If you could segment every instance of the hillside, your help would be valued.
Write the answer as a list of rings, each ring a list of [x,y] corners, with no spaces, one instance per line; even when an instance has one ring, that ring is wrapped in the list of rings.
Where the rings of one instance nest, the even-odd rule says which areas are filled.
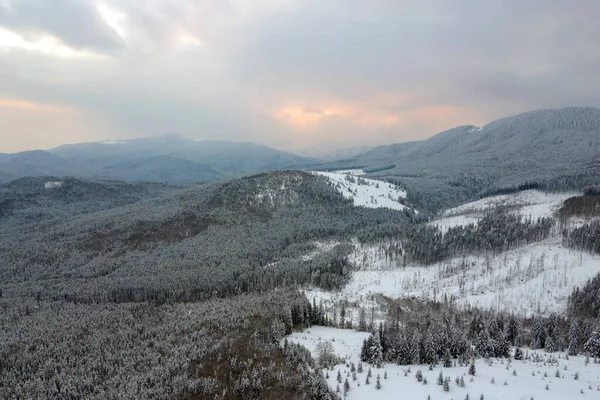
[[[437,210],[457,205],[483,194],[525,187],[538,187],[552,189],[582,189],[586,186],[596,183],[600,174],[600,110],[592,108],[567,108],[563,109],[534,111],[495,121],[482,127],[462,126],[438,134],[424,141],[381,146],[351,159],[322,165],[323,169],[332,170],[362,168],[372,177],[402,184],[413,198],[421,202],[428,208]],[[443,201],[430,199],[439,196],[445,196]]]
[[[205,165],[168,156],[156,156],[134,161],[120,163],[113,165],[108,165],[103,167],[93,174],[100,179],[130,181],[146,181],[167,183],[174,184],[188,184],[196,182],[210,182],[222,179],[224,175]]]
[[[26,152],[11,154],[3,154],[0,158],[0,183],[4,183],[18,178],[36,176],[68,176],[73,175],[84,176],[90,173],[85,166],[76,161],[63,159],[45,151],[28,151]]]
[[[32,227],[16,224],[0,228],[0,275],[7,291],[24,294],[30,285],[35,285],[43,298],[69,297],[81,301],[188,301],[276,287],[288,282],[307,282],[328,288],[340,287],[346,280],[348,272],[344,260],[349,248],[343,245],[349,235],[372,229],[385,222],[403,224],[411,217],[405,213],[392,210],[356,207],[333,188],[325,178],[300,172],[277,172],[194,187],[130,205],[39,223]],[[334,239],[341,244],[311,260],[300,257],[315,250],[315,241]],[[57,274],[66,276],[57,282],[53,279]]]
[[[159,196],[181,188],[155,183],[129,183],[114,181],[88,181],[70,178],[53,177],[37,177],[23,178],[0,185],[0,221],[4,225],[4,229],[11,224],[19,225],[27,223],[38,223],[48,219],[57,218],[62,218],[114,208]]]

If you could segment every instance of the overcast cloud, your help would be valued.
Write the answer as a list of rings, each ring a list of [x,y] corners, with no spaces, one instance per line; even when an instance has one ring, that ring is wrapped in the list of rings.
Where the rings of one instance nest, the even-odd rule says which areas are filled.
[[[535,109],[585,105],[600,107],[600,22],[600,1],[508,0],[499,1],[339,0],[0,0],[0,152],[52,147],[64,143],[150,136],[174,132],[193,139],[220,139],[257,142],[292,151],[320,151],[344,147],[418,140],[461,124],[481,125],[497,118]]]

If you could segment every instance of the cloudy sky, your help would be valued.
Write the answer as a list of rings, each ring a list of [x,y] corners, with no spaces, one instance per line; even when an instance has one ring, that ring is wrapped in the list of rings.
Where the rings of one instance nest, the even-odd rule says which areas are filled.
[[[600,107],[600,0],[453,0],[0,0],[0,153],[52,147],[60,144],[176,133],[190,138],[252,141],[287,150],[306,152],[356,146],[418,140],[458,125],[480,125],[502,117],[533,109],[583,105]]]

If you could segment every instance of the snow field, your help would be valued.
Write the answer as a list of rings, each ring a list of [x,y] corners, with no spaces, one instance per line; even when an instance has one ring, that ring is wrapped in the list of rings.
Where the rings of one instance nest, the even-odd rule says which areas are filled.
[[[496,359],[479,359],[475,361],[476,374],[473,378],[468,373],[468,366],[455,366],[450,368],[434,367],[432,371],[425,365],[400,366],[387,363],[381,370],[363,363],[363,373],[356,373],[357,381],[353,380],[348,366],[352,361],[358,366],[360,351],[363,341],[369,333],[315,326],[302,332],[294,333],[286,338],[289,342],[298,343],[308,348],[316,357],[315,348],[320,341],[331,341],[337,356],[345,358],[346,362],[324,371],[328,376],[327,381],[330,388],[334,391],[338,385],[337,376],[339,370],[343,381],[339,385],[342,398],[378,400],[397,399],[426,400],[430,395],[432,400],[443,399],[463,400],[468,393],[471,400],[479,400],[482,393],[485,399],[510,400],[541,400],[600,399],[600,365],[592,361],[586,366],[585,357],[581,356],[565,358],[565,353],[557,353],[547,354],[542,351],[527,351],[528,355],[538,354],[541,361]],[[440,373],[450,378],[450,389],[447,393],[436,382]],[[414,375],[420,369],[428,383],[418,382]],[[343,394],[343,384],[347,377],[351,387],[345,398]],[[466,387],[460,387],[454,380],[462,377]],[[365,383],[369,367],[372,371],[369,385]],[[378,374],[380,377],[381,389],[375,389]],[[387,372],[387,379],[383,378]]]
[[[575,192],[563,193],[547,193],[536,190],[527,190],[512,194],[489,197],[454,208],[445,211],[440,219],[435,220],[429,224],[437,226],[445,232],[448,228],[477,222],[486,212],[497,207],[506,207],[510,210],[519,214],[525,218],[531,217],[533,221],[541,217],[547,217],[551,216],[561,207],[563,202],[567,199],[580,194]]]
[[[376,180],[359,178],[350,174],[323,172],[312,172],[315,174],[328,178],[336,189],[343,194],[344,198],[352,199],[355,206],[361,206],[371,208],[389,208],[395,210],[402,210],[407,207],[400,203],[399,204],[398,199],[406,198],[407,192],[390,183]],[[355,181],[349,181],[347,177]]]
[[[445,294],[448,299],[454,299],[458,305],[513,312],[522,316],[531,316],[537,314],[548,315],[553,312],[561,313],[566,310],[567,298],[575,287],[581,286],[600,272],[600,256],[562,247],[556,237],[539,243],[532,244],[496,255],[458,257],[428,266],[401,266],[401,260],[386,259],[376,246],[355,247],[355,251],[350,260],[359,269],[352,273],[351,281],[337,294],[314,290],[306,292],[310,299],[317,296],[317,301],[323,300],[326,307],[334,300],[346,299],[351,302],[364,302],[374,295],[380,294],[394,299],[399,298],[414,297],[441,301]]]

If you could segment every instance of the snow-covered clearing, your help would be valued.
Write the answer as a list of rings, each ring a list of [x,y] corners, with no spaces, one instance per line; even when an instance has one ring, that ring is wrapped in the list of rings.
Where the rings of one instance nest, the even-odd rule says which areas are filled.
[[[363,169],[354,169],[350,170],[343,170],[333,171],[334,173],[346,175],[351,175],[358,176],[365,175],[365,173]]]
[[[341,243],[337,241],[333,241],[323,242],[315,241],[314,244],[316,248],[315,250],[309,253],[302,256],[302,260],[307,261],[314,259],[318,254],[329,251],[333,250],[336,246],[340,244]]]
[[[44,187],[46,189],[52,189],[59,188],[62,186],[63,182],[61,181],[52,181],[50,182],[45,182]]]
[[[442,300],[444,296],[455,299],[458,305],[469,305],[481,308],[509,311],[528,316],[539,313],[546,315],[552,312],[565,312],[568,296],[576,286],[580,286],[600,272],[600,255],[595,255],[562,247],[556,237],[546,241],[530,245],[493,256],[470,256],[451,259],[429,266],[400,266],[401,261],[387,260],[377,247],[369,246],[356,249],[351,261],[361,269],[354,271],[351,280],[339,293],[308,291],[307,296],[323,300],[326,306],[344,298],[350,301],[364,302],[374,295],[379,294],[393,298],[413,297]]]
[[[372,373],[369,384],[365,383],[369,368],[365,363],[363,373],[356,373],[357,381],[353,380],[348,365],[352,362],[357,365],[363,340],[367,337],[368,333],[315,326],[305,331],[293,334],[287,337],[288,341],[301,344],[309,349],[316,357],[315,346],[322,341],[330,341],[337,355],[346,359],[345,363],[323,371],[328,375],[327,382],[331,389],[335,391],[338,386],[337,376],[339,371],[342,377],[342,382],[339,386],[342,397],[347,399],[363,399],[376,400],[399,399],[424,400],[451,399],[460,400],[465,399],[468,393],[470,399],[478,400],[483,393],[485,399],[510,400],[531,400],[600,399],[600,365],[592,362],[585,366],[585,357],[581,356],[565,358],[565,353],[557,353],[547,354],[542,351],[527,351],[529,355],[538,354],[542,360],[538,362],[529,360],[481,359],[475,361],[476,373],[474,377],[468,376],[468,366],[456,366],[448,368],[437,366],[431,372],[427,366],[401,366],[389,364],[380,369],[371,367]],[[451,379],[450,389],[447,393],[436,382],[440,372]],[[415,374],[420,369],[428,384],[416,381]],[[350,385],[348,393],[343,397],[344,383],[347,378]],[[460,387],[455,380],[462,377],[466,387]],[[381,389],[376,389],[377,375],[380,376]],[[383,378],[387,372],[387,379]]]
[[[576,192],[562,193],[547,193],[536,190],[527,190],[511,194],[488,197],[447,210],[443,213],[442,218],[436,220],[430,223],[439,227],[442,231],[446,231],[448,228],[477,222],[487,212],[498,207],[506,207],[512,212],[517,213],[526,218],[531,217],[533,221],[541,217],[548,217],[558,210],[566,199],[581,194]]]
[[[402,210],[407,207],[397,200],[406,198],[407,193],[393,184],[386,182],[352,176],[351,174],[347,174],[326,172],[312,172],[315,174],[323,176],[328,178],[336,189],[347,199],[353,199],[354,205],[372,208],[388,208],[396,210]]]

